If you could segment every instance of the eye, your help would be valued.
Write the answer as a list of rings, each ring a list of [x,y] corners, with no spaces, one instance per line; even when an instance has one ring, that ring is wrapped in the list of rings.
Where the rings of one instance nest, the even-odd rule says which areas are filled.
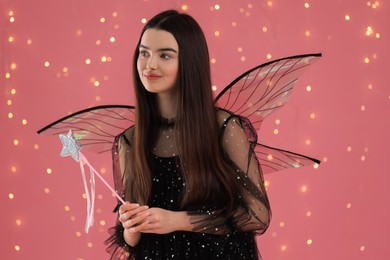
[[[141,57],[149,57],[149,52],[145,50],[140,50],[139,55]]]
[[[167,60],[171,58],[172,57],[168,54],[164,53],[163,52],[160,56],[162,59]]]

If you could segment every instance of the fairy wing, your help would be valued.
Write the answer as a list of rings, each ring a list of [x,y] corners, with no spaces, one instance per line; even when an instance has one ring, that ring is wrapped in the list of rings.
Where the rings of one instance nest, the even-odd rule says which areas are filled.
[[[52,135],[66,134],[71,129],[77,142],[81,144],[84,147],[95,152],[102,153],[111,150],[114,138],[129,127],[134,124],[135,116],[134,106],[120,105],[107,105],[103,106],[98,106],[85,109],[74,113],[60,119],[48,125],[37,131],[39,135],[42,133]]]
[[[282,107],[287,103],[291,95],[293,88],[301,75],[316,61],[321,57],[321,53],[315,54],[307,54],[287,57],[262,64],[244,73],[233,81],[224,89],[219,94],[215,100],[219,107],[229,111],[236,115],[243,117],[249,120],[256,131],[260,130],[261,125],[265,118],[273,112]],[[316,159],[295,153],[257,143],[255,147],[255,152],[259,159],[264,173],[267,173],[292,167],[298,167],[320,162]]]
[[[308,166],[313,165],[320,164],[319,160],[308,156],[277,148],[258,143],[257,143],[255,148],[255,152],[258,159],[259,159],[262,170],[265,174],[290,168],[297,168],[303,166]]]

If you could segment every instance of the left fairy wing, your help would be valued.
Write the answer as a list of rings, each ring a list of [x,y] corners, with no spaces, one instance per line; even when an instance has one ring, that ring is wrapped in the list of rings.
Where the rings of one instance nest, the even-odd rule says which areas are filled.
[[[85,109],[64,117],[48,125],[37,131],[40,134],[56,135],[68,133],[69,129],[71,129],[77,142],[81,144],[84,147],[94,152],[101,153],[111,150],[113,141],[116,136],[134,124],[135,113],[134,106],[120,105],[106,105],[104,106],[98,106]]]
[[[302,74],[316,61],[321,57],[320,53],[316,54],[307,54],[288,57],[268,62],[251,69],[244,73],[233,81],[216,97],[215,101],[219,107],[241,118],[245,123],[248,130],[247,134],[253,145],[254,151],[261,164],[262,170],[265,174],[289,168],[294,168],[319,164],[319,160],[303,155],[285,150],[272,147],[257,142],[257,134],[264,119],[273,112],[282,107],[287,103],[290,97],[294,86]]]
[[[294,86],[301,75],[317,60],[321,57],[320,53],[316,54],[307,54],[288,57],[268,62],[260,65],[244,73],[233,81],[219,93],[215,100],[218,106],[235,114],[249,119],[256,131],[259,131],[262,122],[268,115],[285,105],[289,99]]]

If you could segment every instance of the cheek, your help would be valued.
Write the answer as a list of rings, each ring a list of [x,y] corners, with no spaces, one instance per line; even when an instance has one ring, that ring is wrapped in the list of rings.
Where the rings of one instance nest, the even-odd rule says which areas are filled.
[[[137,62],[137,70],[139,74],[142,70],[142,63],[138,57]]]
[[[142,75],[144,68],[142,61],[141,62],[138,58],[137,63],[137,71],[139,76],[142,82],[143,78]]]
[[[169,70],[169,74],[171,77],[176,79],[178,76],[178,66],[171,66],[173,67]]]

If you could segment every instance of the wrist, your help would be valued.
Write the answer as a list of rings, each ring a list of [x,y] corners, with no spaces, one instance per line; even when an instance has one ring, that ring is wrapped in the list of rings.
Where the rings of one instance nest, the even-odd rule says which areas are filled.
[[[185,231],[192,231],[192,225],[190,221],[190,217],[187,213],[186,211],[179,211],[181,212],[176,212],[175,221],[177,221],[178,226],[178,230]]]
[[[136,246],[138,243],[140,239],[141,235],[142,234],[138,232],[136,233],[131,233],[126,229],[124,229],[123,234],[124,239],[127,244],[132,247]]]

